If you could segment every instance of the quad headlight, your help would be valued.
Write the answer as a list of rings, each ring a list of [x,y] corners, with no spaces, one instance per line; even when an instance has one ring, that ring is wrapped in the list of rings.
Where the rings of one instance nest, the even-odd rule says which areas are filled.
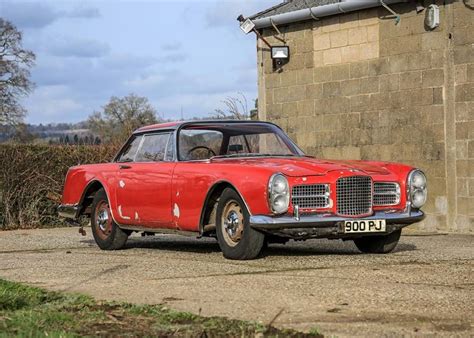
[[[408,177],[409,197],[411,202],[411,206],[417,209],[422,207],[426,203],[427,197],[427,181],[426,177],[422,171],[417,169],[410,172]]]
[[[269,206],[273,213],[278,214],[287,212],[289,205],[289,186],[288,181],[284,175],[278,173],[271,176],[268,186],[268,190]]]

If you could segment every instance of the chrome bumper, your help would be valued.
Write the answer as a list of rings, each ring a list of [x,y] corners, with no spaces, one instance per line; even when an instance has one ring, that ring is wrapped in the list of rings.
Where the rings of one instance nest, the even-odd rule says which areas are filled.
[[[316,215],[301,215],[299,219],[292,216],[274,216],[256,215],[250,217],[250,225],[254,228],[264,230],[274,230],[294,228],[336,228],[335,230],[342,229],[343,221],[354,220],[358,218],[349,218],[330,215]],[[370,220],[386,219],[386,224],[397,225],[402,225],[396,228],[399,228],[423,220],[425,216],[421,210],[413,210],[406,212],[375,212],[373,216],[363,217],[359,219]]]
[[[77,219],[78,214],[79,210],[79,205],[60,205],[57,209],[60,217],[71,219]]]

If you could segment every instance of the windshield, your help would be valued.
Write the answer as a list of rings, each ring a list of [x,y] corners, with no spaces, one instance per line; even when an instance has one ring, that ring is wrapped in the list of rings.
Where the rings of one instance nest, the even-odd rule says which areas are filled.
[[[267,156],[301,156],[305,154],[277,127],[271,124],[261,123],[243,123],[233,122],[231,123],[211,123],[190,125],[181,130],[178,137],[179,143],[179,159],[185,161],[200,160],[204,160],[216,157],[244,157]]]

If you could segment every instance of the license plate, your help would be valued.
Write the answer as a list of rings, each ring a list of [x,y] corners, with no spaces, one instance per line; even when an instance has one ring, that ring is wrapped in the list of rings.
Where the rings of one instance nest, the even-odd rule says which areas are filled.
[[[344,233],[365,233],[382,232],[386,232],[386,220],[352,220],[350,221],[344,221]]]

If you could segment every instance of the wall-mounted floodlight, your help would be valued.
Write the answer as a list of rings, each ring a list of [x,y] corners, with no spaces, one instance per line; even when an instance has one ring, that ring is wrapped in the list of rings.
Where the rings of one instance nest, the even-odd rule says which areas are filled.
[[[281,67],[281,66],[289,61],[290,55],[290,51],[289,46],[272,46],[271,49],[271,57],[274,63],[274,66],[277,68]]]
[[[273,61],[273,68],[281,70],[281,66],[289,61],[290,53],[288,46],[272,46],[262,35],[256,27],[254,22],[248,18],[246,19],[241,13],[237,18],[240,24],[240,29],[246,34],[247,34],[253,31],[257,36],[259,40],[260,38],[271,50],[271,57]]]
[[[241,30],[246,34],[247,34],[254,30],[255,26],[255,24],[249,19],[243,20],[243,17],[240,25]]]
[[[260,33],[255,27],[254,23],[251,19],[247,18],[247,20],[241,13],[237,18],[237,19],[240,23],[240,29],[246,34],[247,34],[253,31],[257,36],[260,39],[270,48],[271,48],[271,46],[268,42]]]
[[[440,11],[438,6],[434,4],[432,4],[428,6],[426,13],[425,21],[425,25],[430,29],[432,30],[438,27],[440,23]]]

